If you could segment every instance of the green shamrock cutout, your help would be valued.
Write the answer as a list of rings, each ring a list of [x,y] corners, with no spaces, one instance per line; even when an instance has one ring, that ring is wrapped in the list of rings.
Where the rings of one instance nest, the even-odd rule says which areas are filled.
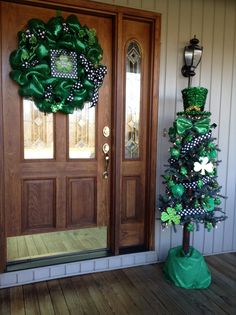
[[[56,61],[55,63],[56,67],[56,70],[59,72],[69,73],[71,72],[73,68],[73,64],[71,59],[70,56],[64,55],[60,55]]]
[[[206,228],[209,233],[213,227],[212,223],[211,222],[207,222],[206,224],[205,222],[205,228]]]
[[[176,214],[176,210],[173,208],[169,207],[165,210],[167,211],[162,212],[161,216],[161,220],[164,222],[167,222],[169,224],[173,224],[171,223],[178,224],[180,223],[180,217],[181,219],[180,215],[178,215]]]
[[[189,232],[193,232],[194,230],[194,224],[190,223],[187,225],[187,229]]]
[[[182,204],[178,203],[177,205],[176,203],[175,209],[178,213],[179,212],[183,210]]]

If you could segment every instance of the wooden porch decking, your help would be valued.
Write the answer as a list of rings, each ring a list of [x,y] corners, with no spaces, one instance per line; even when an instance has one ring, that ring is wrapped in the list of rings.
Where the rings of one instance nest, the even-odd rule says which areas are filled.
[[[231,253],[207,257],[206,260],[212,273],[212,284],[208,289],[202,290],[188,290],[177,288],[166,282],[163,277],[162,270],[163,264],[150,265],[80,276],[32,284],[0,290],[0,315],[6,315],[11,314],[18,315],[27,314],[25,315],[43,314],[47,315],[56,314],[66,315],[67,314],[86,314],[90,315],[99,314],[146,314],[236,314],[236,253]]]

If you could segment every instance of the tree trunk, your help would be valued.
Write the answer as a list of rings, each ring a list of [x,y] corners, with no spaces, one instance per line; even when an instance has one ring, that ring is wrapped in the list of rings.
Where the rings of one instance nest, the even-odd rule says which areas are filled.
[[[186,255],[189,253],[190,241],[190,233],[187,228],[188,224],[189,223],[185,223],[184,225],[183,234],[183,241],[182,245],[185,256]]]

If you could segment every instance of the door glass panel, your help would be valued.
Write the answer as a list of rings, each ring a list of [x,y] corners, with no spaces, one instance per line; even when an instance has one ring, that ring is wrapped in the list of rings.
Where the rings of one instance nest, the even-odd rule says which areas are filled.
[[[53,159],[54,155],[53,132],[53,114],[45,114],[39,110],[31,100],[23,99],[23,115],[24,137],[24,159]]]
[[[136,41],[131,41],[127,47],[126,56],[126,79],[125,102],[125,159],[135,159],[139,158],[139,140],[140,118],[140,99],[141,77],[141,49]]]
[[[74,159],[82,159],[86,158],[87,159],[95,157],[95,129],[96,125],[95,118],[95,114],[96,112],[95,107],[91,107],[91,103],[87,102],[82,110],[73,111],[75,112],[69,115],[69,158]]]

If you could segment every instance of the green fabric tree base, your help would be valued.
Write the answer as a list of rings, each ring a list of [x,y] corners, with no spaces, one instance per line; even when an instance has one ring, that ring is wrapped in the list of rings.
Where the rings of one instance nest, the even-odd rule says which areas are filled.
[[[167,280],[171,282],[176,286],[188,289],[202,289],[206,288],[210,285],[211,281],[211,275],[207,265],[202,254],[192,247],[190,247],[189,254],[185,256],[181,246],[170,249],[169,251],[167,260],[164,266],[164,274]]]

